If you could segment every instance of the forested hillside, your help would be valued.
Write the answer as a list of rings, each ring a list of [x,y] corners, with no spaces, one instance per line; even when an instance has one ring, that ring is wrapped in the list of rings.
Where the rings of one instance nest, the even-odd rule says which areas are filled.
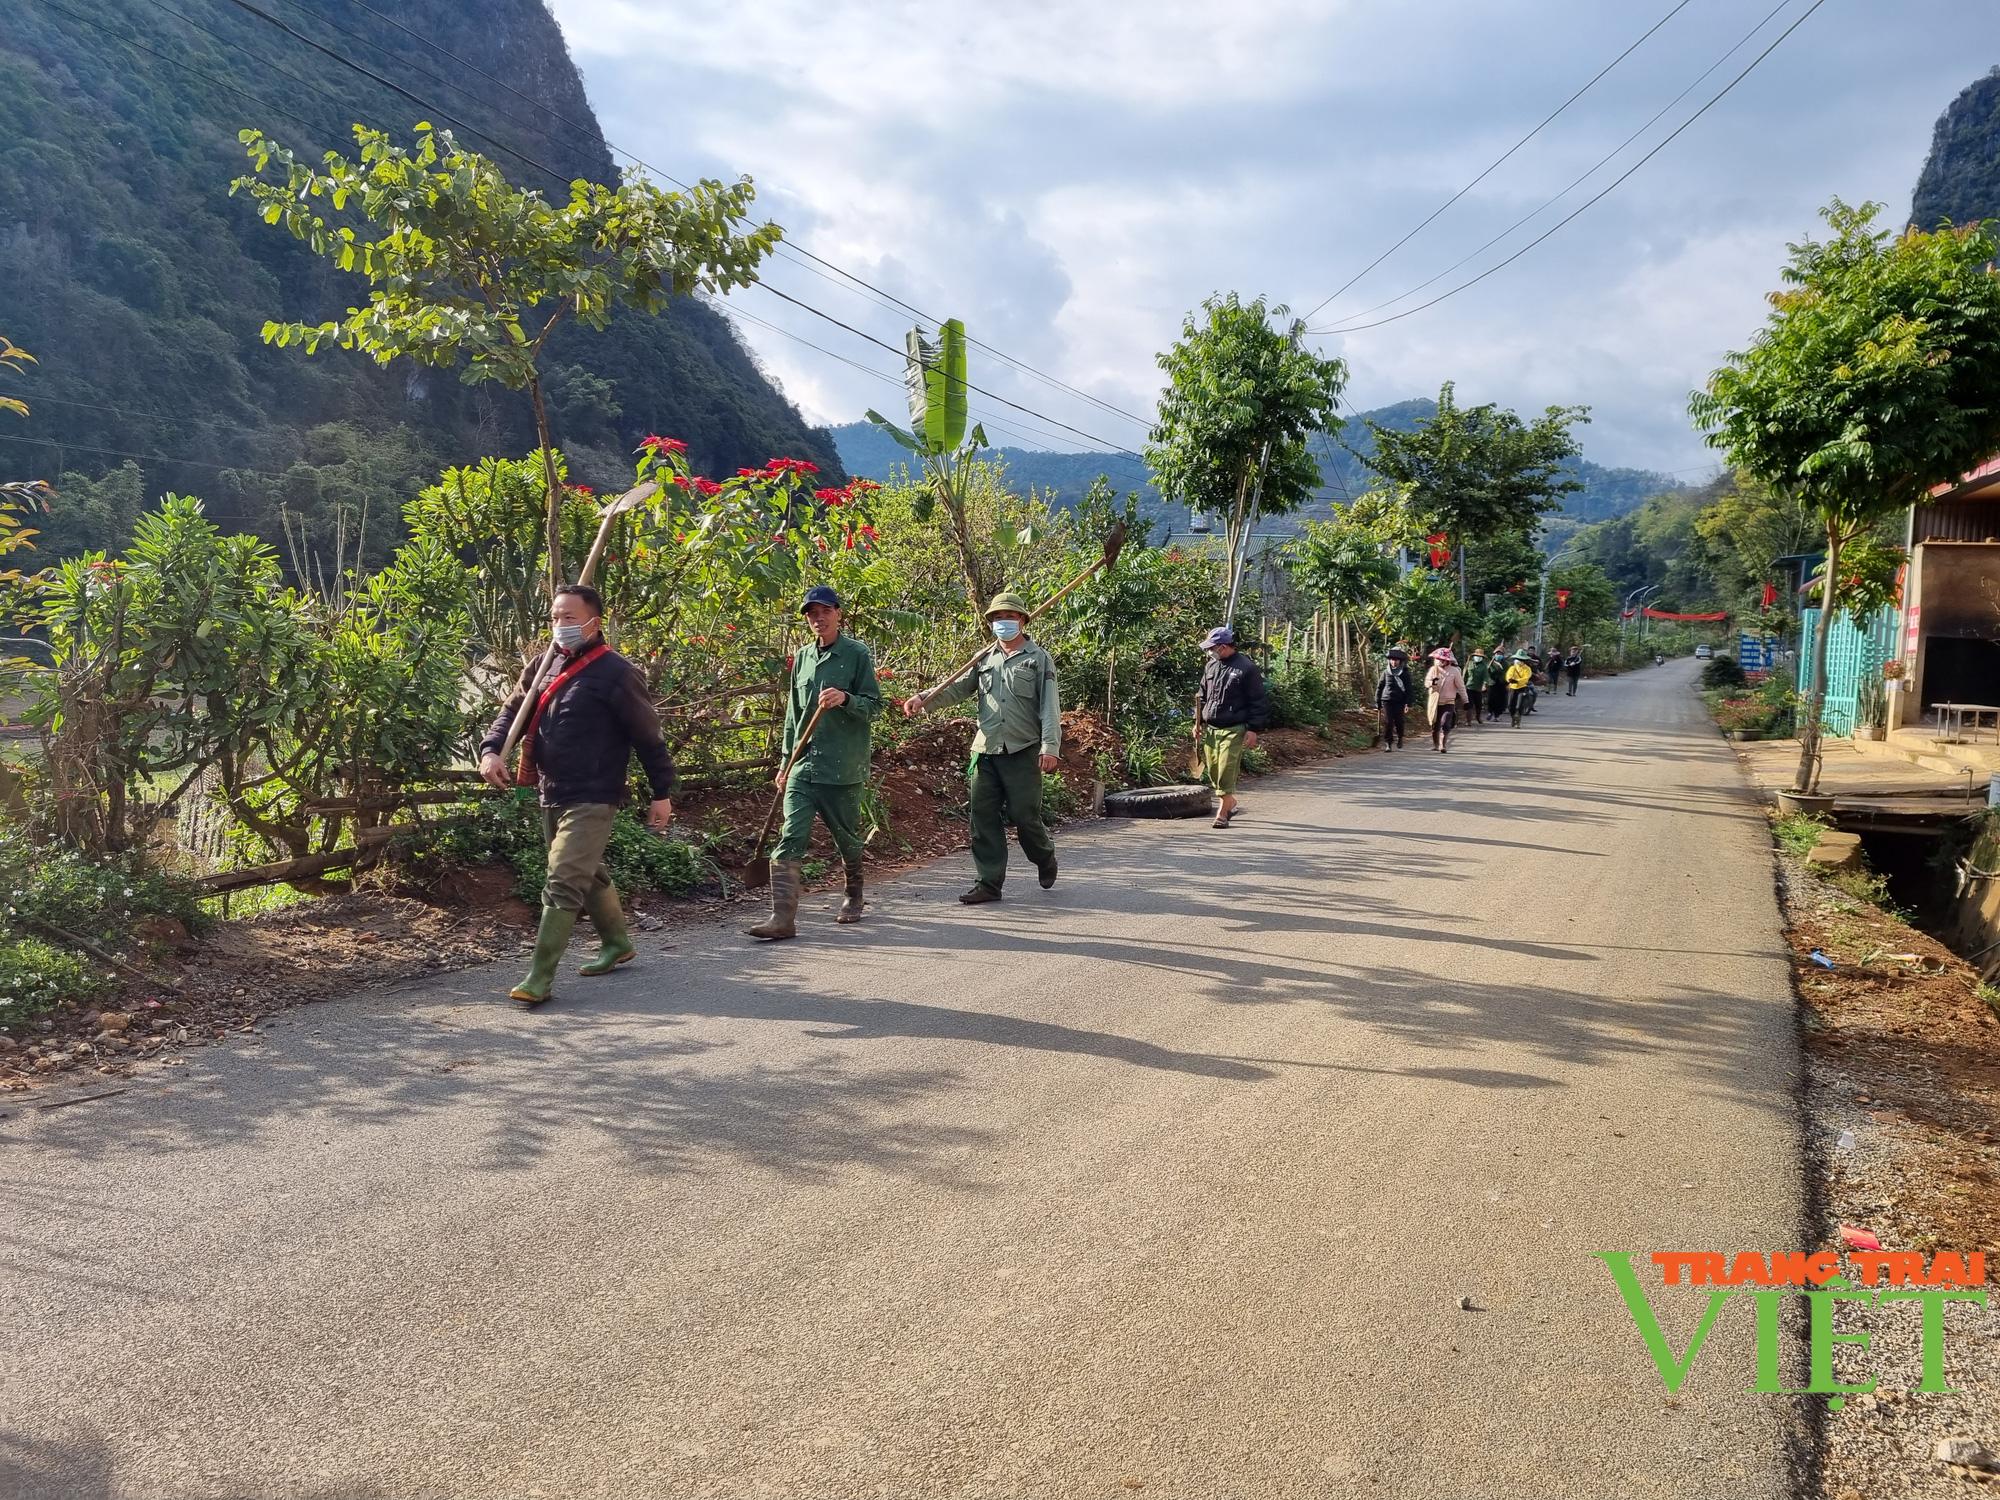
[[[2000,67],[1965,89],[1941,115],[1913,197],[1911,220],[1918,228],[1931,229],[1943,222],[1961,223],[2000,216]]]
[[[1177,532],[1186,529],[1187,511],[1167,504],[1155,491],[1143,462],[1127,455],[1000,448],[992,455],[1006,464],[1009,478],[1018,487],[1044,493],[1063,505],[1076,502],[1100,473],[1108,478],[1119,493],[1135,490],[1141,494],[1142,513]],[[1327,438],[1313,444],[1324,480],[1320,502],[1304,511],[1271,519],[1265,529],[1294,532],[1303,521],[1324,517],[1327,507],[1361,495],[1377,481],[1346,443],[1366,454],[1370,442],[1369,419],[1395,431],[1410,431],[1436,411],[1434,400],[1414,399],[1354,415],[1338,439]],[[1584,525],[1629,513],[1653,496],[1680,488],[1672,475],[1647,470],[1605,467],[1585,460],[1574,467],[1583,489],[1565,496],[1562,508],[1545,523],[1552,549]],[[830,429],[845,468],[851,473],[881,480],[909,457],[891,438],[866,422],[852,422]]]
[[[188,0],[172,9],[138,0],[12,5],[0,34],[0,331],[36,355],[31,421],[0,429],[6,476],[101,475],[132,455],[136,467],[99,486],[71,478],[47,539],[60,548],[110,541],[128,507],[172,490],[204,495],[217,515],[275,537],[278,506],[313,515],[363,495],[405,495],[442,465],[534,446],[532,413],[525,395],[405,364],[379,370],[361,354],[269,349],[258,338],[264,320],[338,317],[362,287],[262,223],[228,186],[247,167],[237,132],[254,125],[304,153],[351,148],[355,121],[399,132],[426,117],[500,163],[513,181],[564,198],[569,177],[618,178],[556,23],[539,0],[406,0],[388,13],[347,0],[285,0],[256,8],[408,89],[422,108],[228,0]],[[624,314],[603,334],[565,327],[546,356],[555,432],[577,478],[603,485],[630,479],[630,449],[648,431],[684,437],[698,469],[725,472],[781,454],[807,456],[836,472],[835,449],[770,386],[720,315],[689,299],[656,318]],[[377,543],[387,545],[394,516],[370,519]]]

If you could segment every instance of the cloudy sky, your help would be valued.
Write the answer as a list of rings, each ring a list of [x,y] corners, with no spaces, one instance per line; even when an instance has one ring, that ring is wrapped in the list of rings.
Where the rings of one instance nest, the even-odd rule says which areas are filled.
[[[1444,202],[1671,9],[1675,0],[1318,0],[1098,0],[1093,4],[922,5],[901,0],[552,0],[609,139],[678,177],[749,174],[789,239],[933,316],[961,316],[974,338],[1132,415],[1150,414],[1159,383],[1155,357],[1203,297],[1229,289],[1310,310]],[[1685,394],[1756,327],[1788,242],[1812,232],[1829,197],[1882,200],[1900,224],[1938,113],[2000,57],[2000,7],[1991,0],[1826,0],[1744,82],[1609,196],[1519,261],[1436,306],[1375,328],[1314,339],[1350,363],[1349,400],[1364,409],[1458,384],[1461,401],[1592,406],[1585,451],[1600,462],[1696,472],[1711,458],[1685,420]],[[1482,271],[1596,192],[1730,80],[1814,0],[1688,0],[1649,40],[1452,208],[1312,318],[1322,328],[1396,313]],[[764,366],[814,421],[900,409],[894,355],[754,287],[728,299]],[[1043,414],[1035,419],[985,401],[996,442],[1087,448],[1053,421],[1137,449],[1145,429],[973,351],[972,380]],[[792,261],[775,262],[769,282],[898,349],[910,317]],[[1713,67],[1651,130],[1558,205],[1414,298],[1363,314],[1443,271],[1571,183]],[[1723,61],[1776,4],[1776,16]]]

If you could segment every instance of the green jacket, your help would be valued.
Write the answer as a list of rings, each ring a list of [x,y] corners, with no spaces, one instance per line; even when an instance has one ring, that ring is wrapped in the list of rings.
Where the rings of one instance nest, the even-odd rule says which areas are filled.
[[[1049,756],[1060,755],[1061,739],[1059,694],[1055,664],[1047,651],[1030,639],[1010,655],[997,642],[962,675],[932,690],[925,699],[928,707],[950,706],[978,694],[978,728],[972,746],[972,754],[1008,754],[1032,747]]]
[[[848,693],[846,702],[823,713],[792,774],[801,781],[834,785],[861,784],[868,779],[871,754],[871,722],[881,706],[881,697],[871,654],[865,645],[843,633],[827,648],[810,639],[796,654],[789,690],[780,756],[787,757],[815,711],[820,691],[833,687]]]
[[[1464,673],[1465,682],[1469,691],[1475,695],[1485,690],[1491,666],[1487,660],[1482,659],[1468,665]]]

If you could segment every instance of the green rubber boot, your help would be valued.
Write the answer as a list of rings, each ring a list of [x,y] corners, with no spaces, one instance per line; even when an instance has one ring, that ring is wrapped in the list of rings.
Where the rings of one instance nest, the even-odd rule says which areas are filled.
[[[746,934],[765,941],[790,939],[796,936],[796,915],[800,897],[801,861],[773,862],[770,871],[771,915],[763,922],[746,929]]]
[[[593,888],[585,907],[600,940],[599,951],[593,959],[581,966],[579,973],[589,976],[602,975],[635,958],[636,954],[615,888],[608,884]]]
[[[557,967],[563,955],[579,913],[556,907],[544,906],[529,975],[510,991],[510,998],[531,1005],[542,1003],[550,998]]]

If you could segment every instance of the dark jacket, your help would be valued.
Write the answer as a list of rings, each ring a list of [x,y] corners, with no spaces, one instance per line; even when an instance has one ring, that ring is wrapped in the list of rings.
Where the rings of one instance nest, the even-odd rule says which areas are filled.
[[[1376,698],[1377,706],[1390,706],[1409,703],[1412,696],[1412,685],[1407,664],[1392,663],[1384,667],[1378,679]]]
[[[1198,711],[1203,724],[1219,728],[1245,726],[1253,732],[1260,732],[1267,727],[1271,716],[1271,703],[1261,668],[1240,650],[1236,650],[1228,659],[1214,658],[1204,667],[1198,698]]]
[[[629,761],[636,750],[656,800],[672,795],[676,776],[640,668],[616,653],[607,651],[569,681],[545,709],[535,730],[535,758],[543,806],[626,802]],[[499,752],[539,664],[531,661],[480,745],[481,753]]]

